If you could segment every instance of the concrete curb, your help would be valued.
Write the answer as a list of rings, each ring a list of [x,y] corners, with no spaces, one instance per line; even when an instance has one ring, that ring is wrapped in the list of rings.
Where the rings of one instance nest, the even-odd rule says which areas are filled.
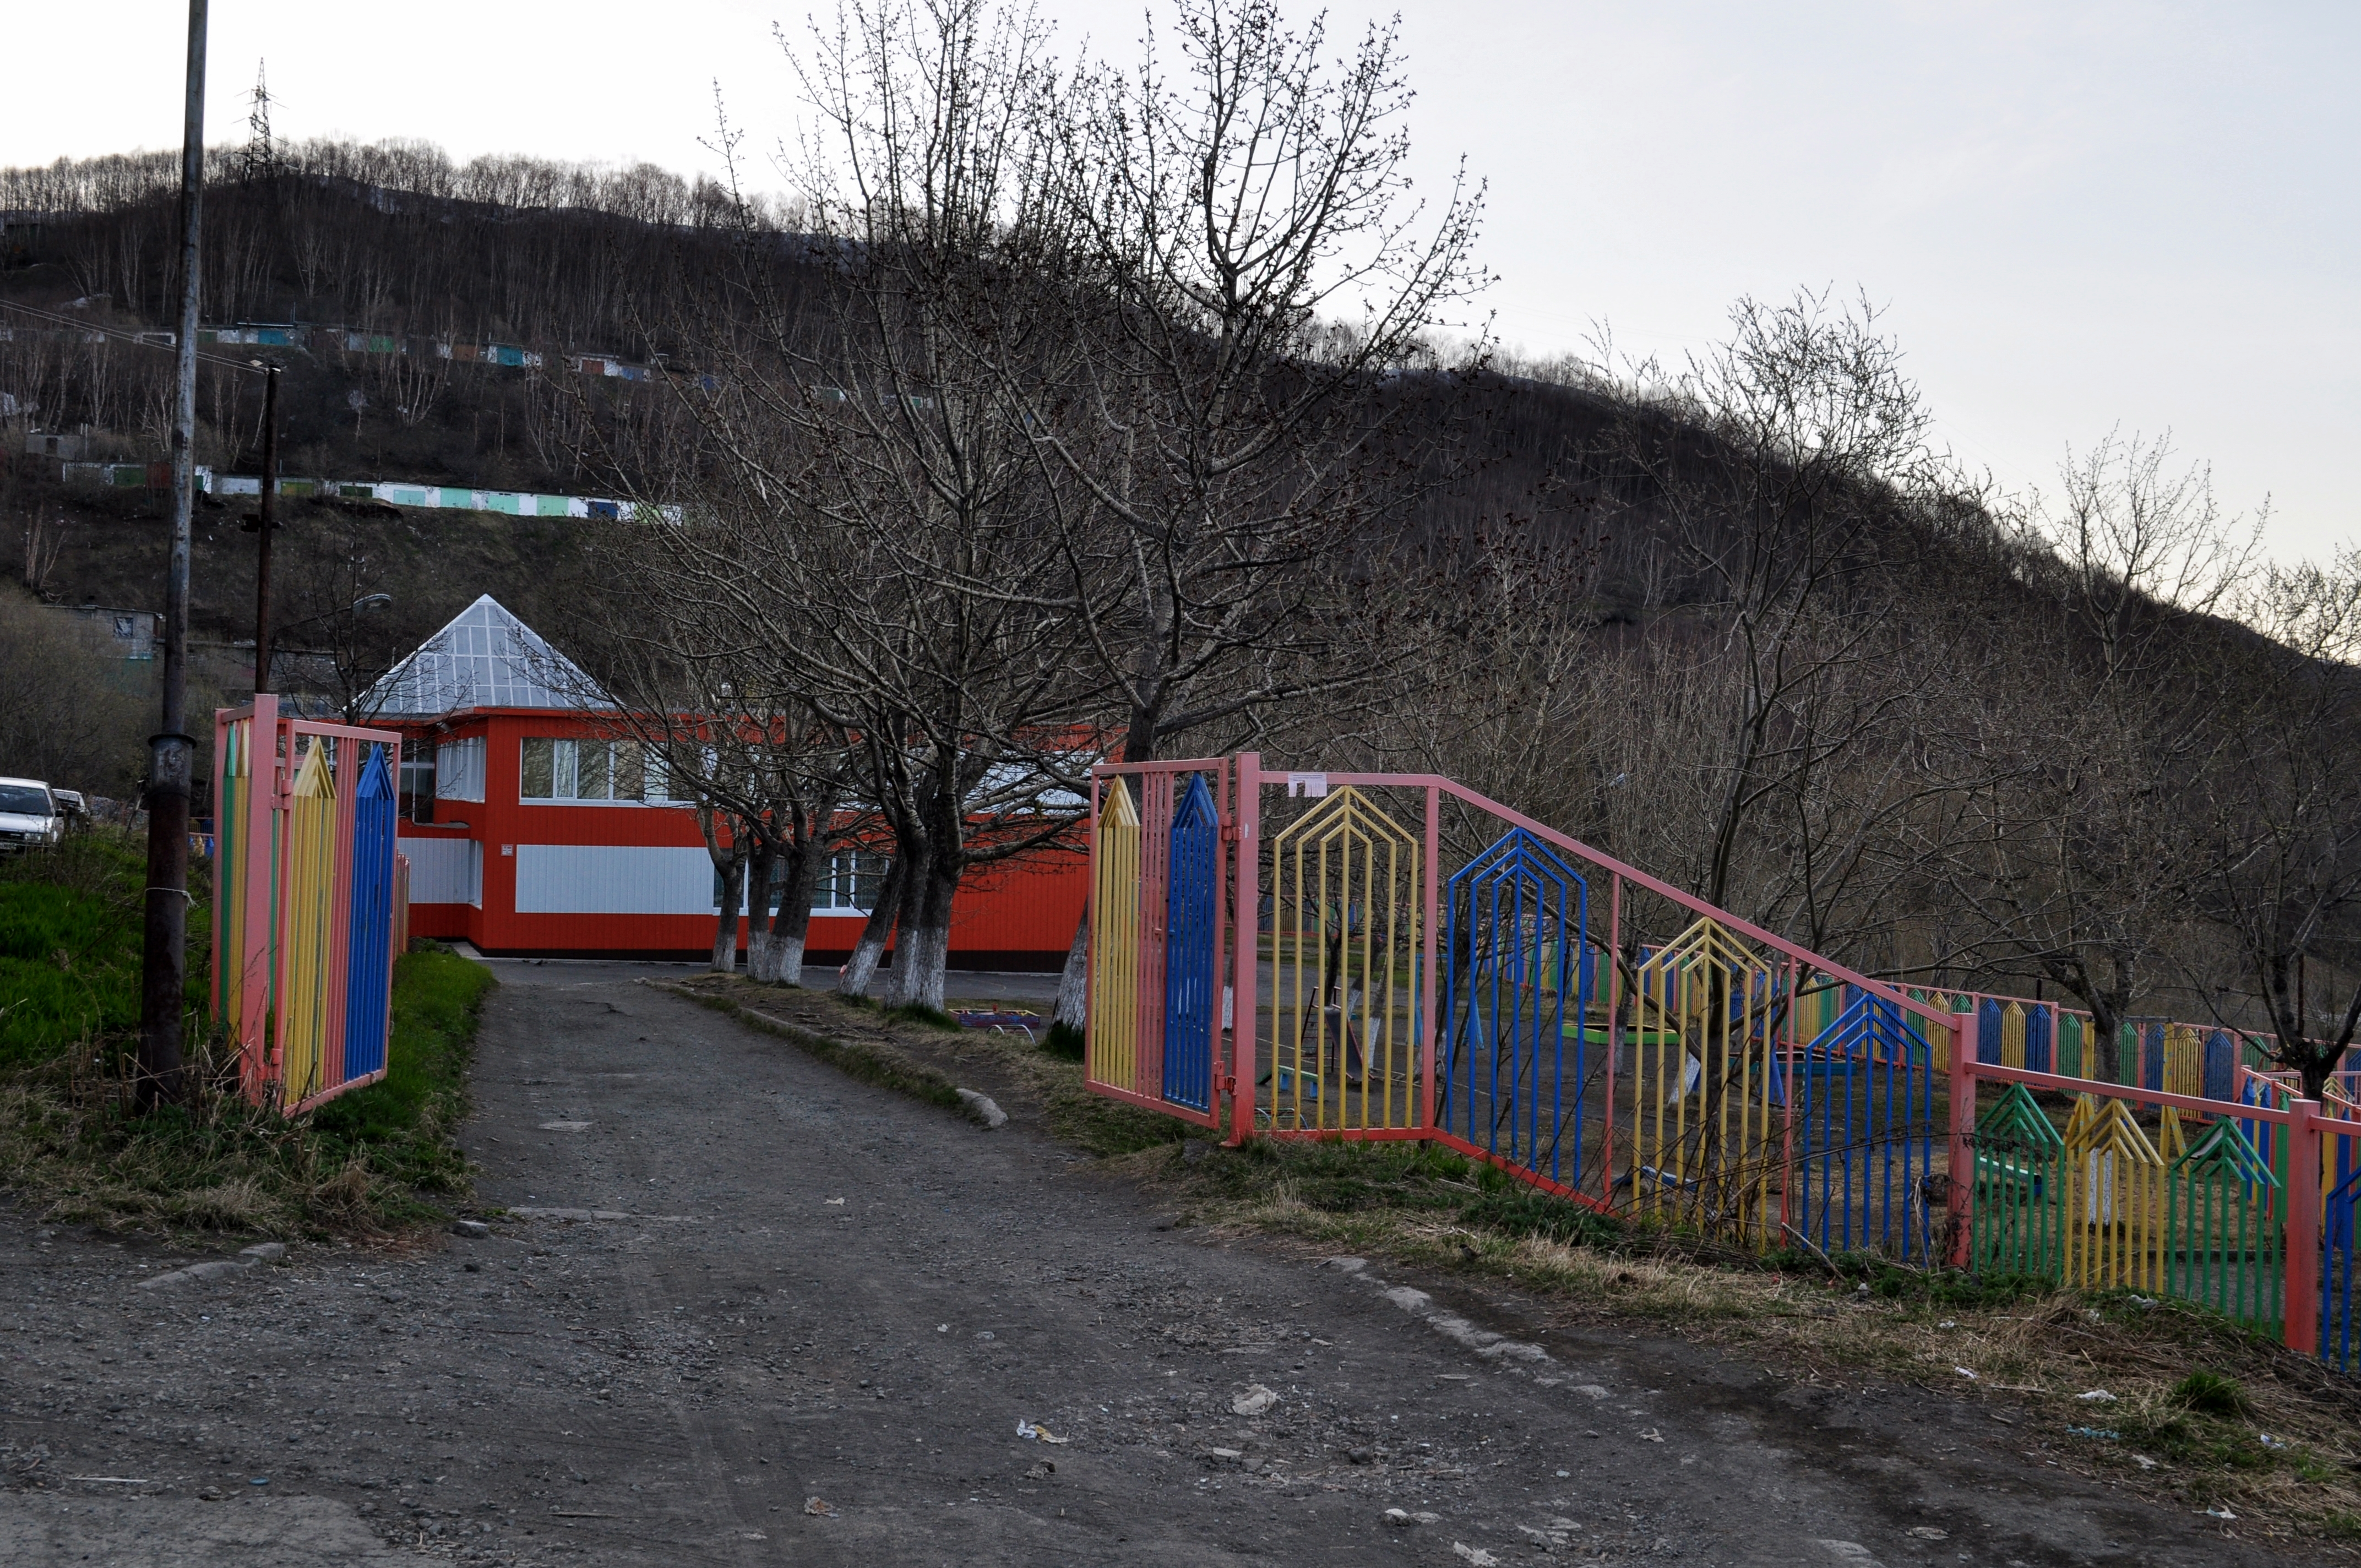
[[[1429,1294],[1407,1286],[1392,1287],[1367,1270],[1366,1259],[1339,1255],[1323,1260],[1323,1266],[1336,1270],[1378,1289],[1382,1299],[1480,1356],[1489,1360],[1529,1364],[1550,1363],[1553,1359],[1543,1346],[1521,1341],[1477,1326],[1460,1315],[1436,1310]]]
[[[149,1289],[197,1281],[207,1281],[242,1275],[258,1264],[281,1262],[287,1251],[283,1244],[267,1243],[244,1248],[236,1257],[202,1262],[137,1282],[134,1288]]]

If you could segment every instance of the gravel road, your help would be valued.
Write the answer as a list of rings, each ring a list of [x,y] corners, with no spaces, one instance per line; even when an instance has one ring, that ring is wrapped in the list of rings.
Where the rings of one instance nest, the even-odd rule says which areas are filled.
[[[189,1255],[0,1218],[12,1327],[0,1367],[0,1560],[14,1565],[374,1563],[426,1554],[501,1563],[1224,1563],[2234,1564],[2281,1562],[2202,1518],[2155,1508],[2057,1467],[1982,1406],[1911,1388],[1817,1389],[1677,1341],[1556,1322],[1545,1302],[1425,1280],[1376,1260],[1316,1260],[1164,1225],[1149,1202],[1016,1120],[996,1131],[840,1076],[784,1042],[637,983],[634,966],[501,964],[480,1037],[477,1116],[464,1135],[487,1201],[540,1213],[404,1255],[313,1245],[214,1277],[140,1288]]]

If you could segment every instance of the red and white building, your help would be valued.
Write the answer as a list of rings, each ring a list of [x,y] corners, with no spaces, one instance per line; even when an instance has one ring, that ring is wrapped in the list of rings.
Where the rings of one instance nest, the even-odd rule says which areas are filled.
[[[709,955],[720,916],[719,882],[690,805],[666,799],[660,770],[641,769],[630,743],[612,740],[614,706],[586,696],[596,685],[511,612],[485,595],[392,669],[363,700],[372,723],[404,734],[399,850],[409,858],[412,934],[466,941],[489,955],[691,959]],[[1085,901],[1087,865],[1080,853],[1047,852],[973,873],[955,902],[950,960],[957,969],[1048,970],[1061,966]],[[810,963],[839,963],[856,942],[883,870],[874,856],[850,850],[836,857],[812,912],[806,955]],[[741,948],[747,923],[735,913]]]

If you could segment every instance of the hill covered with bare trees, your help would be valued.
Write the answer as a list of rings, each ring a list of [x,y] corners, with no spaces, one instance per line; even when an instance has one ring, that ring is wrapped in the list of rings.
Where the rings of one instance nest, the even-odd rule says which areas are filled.
[[[979,0],[880,4],[794,43],[812,140],[779,203],[653,171],[445,157],[423,144],[222,148],[207,199],[206,317],[229,328],[200,378],[201,462],[253,471],[259,385],[234,361],[268,351],[288,362],[288,471],[653,498],[682,506],[678,523],[583,523],[471,557],[486,580],[457,582],[427,514],[337,513],[331,562],[416,573],[401,613],[427,624],[482,590],[500,594],[645,711],[738,714],[737,744],[644,724],[635,740],[675,755],[759,883],[813,876],[849,823],[892,842],[897,1000],[938,1003],[950,898],[962,879],[1040,841],[1092,757],[1204,755],[1226,749],[1444,771],[1757,922],[1878,975],[2070,997],[2101,1023],[2162,1012],[2276,1033],[2290,1063],[2317,1071],[2361,1018],[2361,787],[2338,762],[2356,733],[2361,560],[2274,567],[2164,442],[2113,437],[2076,457],[2047,497],[2002,497],[1939,450],[1929,409],[1872,310],[1824,293],[1736,303],[1725,344],[1680,365],[1533,364],[1448,330],[1481,291],[1479,185],[1417,208],[1402,180],[1409,94],[1393,37],[1380,28],[1343,53],[1254,0],[1185,4],[1161,66],[1054,57],[1026,18]],[[167,356],[139,344],[169,298],[170,160],[125,159],[5,172],[0,375],[20,417],[160,449]],[[798,977],[793,914],[759,936],[764,978]],[[62,505],[57,486],[20,475],[13,508]],[[215,561],[232,580],[241,537],[222,529]]]

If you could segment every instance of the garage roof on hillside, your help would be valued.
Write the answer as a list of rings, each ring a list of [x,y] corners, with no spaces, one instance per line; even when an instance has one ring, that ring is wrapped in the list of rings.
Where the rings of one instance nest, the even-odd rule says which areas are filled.
[[[380,719],[430,718],[473,707],[589,709],[616,707],[588,674],[487,594],[478,599],[383,676],[362,699],[361,709]]]

